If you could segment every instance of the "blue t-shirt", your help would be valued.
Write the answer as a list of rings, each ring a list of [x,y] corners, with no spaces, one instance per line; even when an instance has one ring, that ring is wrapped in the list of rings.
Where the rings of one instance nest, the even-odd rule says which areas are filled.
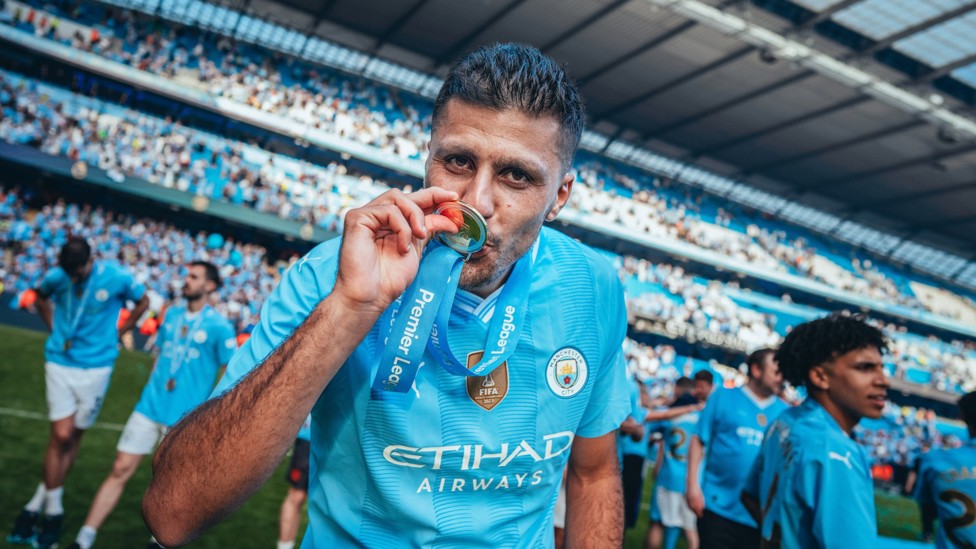
[[[663,423],[664,429],[664,436],[663,441],[664,447],[663,462],[657,480],[657,484],[673,492],[685,493],[688,466],[687,457],[692,435],[696,432],[701,412],[689,412]]]
[[[944,549],[976,547],[976,497],[976,439],[971,439],[965,446],[955,449],[933,450],[922,458],[917,482],[916,495],[920,503],[936,506],[939,522],[939,527],[936,539],[936,548]]]
[[[114,262],[96,261],[87,280],[79,284],[74,284],[66,272],[58,266],[46,272],[37,291],[43,296],[49,297],[54,305],[53,316],[53,329],[45,344],[45,360],[67,367],[88,368],[112,366],[118,356],[118,332],[117,325],[120,312],[127,300],[138,301],[144,295],[145,287],[136,281],[129,272]]]
[[[635,382],[631,382],[630,399],[630,404],[631,410],[630,417],[639,424],[644,426],[644,434],[642,438],[636,441],[630,436],[622,433],[618,435],[618,452],[621,458],[624,455],[638,455],[644,457],[647,452],[647,444],[649,432],[645,423],[645,419],[647,415],[647,411],[641,404],[641,391],[639,386]]]
[[[743,484],[762,443],[765,430],[788,405],[776,396],[771,396],[761,401],[745,386],[734,389],[717,389],[710,397],[699,418],[697,434],[705,446],[705,462],[702,487],[706,509],[732,521],[754,527],[755,523],[740,501],[740,494]]]
[[[815,400],[808,398],[804,403],[781,414],[770,428],[743,490],[758,500],[764,513],[761,533],[764,539],[773,542],[774,546],[796,548],[875,547],[878,539],[873,485],[864,451]]]
[[[195,315],[189,314],[184,305],[168,309],[159,331],[157,342],[160,352],[154,368],[134,410],[159,423],[170,427],[205,400],[211,391],[221,366],[226,365],[237,348],[233,326],[210,306],[206,306]]]
[[[313,409],[308,528],[302,547],[419,546],[510,547],[552,547],[553,508],[574,437],[599,437],[615,431],[630,411],[628,378],[621,348],[627,325],[622,287],[614,268],[591,250],[555,231],[544,229],[532,250],[527,314],[512,356],[488,376],[468,379],[450,374],[427,352],[406,401],[370,400],[370,389],[382,352],[380,327],[376,325],[332,379]],[[339,239],[319,245],[289,270],[262,308],[260,321],[247,343],[235,355],[215,394],[229,387],[260,362],[294,330],[335,286]],[[484,348],[488,322],[494,312],[495,294],[482,301],[460,291],[453,307],[449,325],[452,346],[459,357],[477,358]],[[556,375],[558,363],[560,376],[571,367],[577,375],[570,391],[565,391]],[[493,387],[491,402],[478,395],[480,386]]]

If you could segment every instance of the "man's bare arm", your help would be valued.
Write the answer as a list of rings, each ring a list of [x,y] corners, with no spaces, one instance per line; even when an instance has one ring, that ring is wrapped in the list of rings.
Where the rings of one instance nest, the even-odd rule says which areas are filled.
[[[375,323],[382,311],[408,286],[417,271],[423,241],[431,230],[456,230],[456,226],[443,216],[425,216],[423,211],[442,201],[456,200],[456,194],[438,189],[426,189],[408,197],[399,191],[390,191],[369,204],[347,214],[336,282],[331,294],[319,302],[300,326],[232,389],[205,404],[179,423],[161,444],[153,460],[154,477],[143,501],[143,514],[152,532],[164,546],[184,545],[239,506],[265,482],[293,442],[299,428],[328,383]]]
[[[38,290],[35,305],[39,315],[49,331],[53,331],[53,312],[50,299],[49,297],[42,297],[41,293]]]
[[[704,446],[701,440],[697,435],[693,435],[690,443],[688,455],[688,467],[686,483],[686,498],[690,508],[700,519],[703,516],[705,505],[704,497],[698,480],[700,466],[704,452]]]
[[[127,332],[135,327],[138,321],[143,315],[148,308],[150,301],[147,293],[144,294],[137,304],[124,324],[118,331],[120,337]]]
[[[577,437],[574,441],[567,472],[566,548],[621,547],[623,543],[624,520],[623,513],[623,496],[616,447],[616,431],[596,438]]]

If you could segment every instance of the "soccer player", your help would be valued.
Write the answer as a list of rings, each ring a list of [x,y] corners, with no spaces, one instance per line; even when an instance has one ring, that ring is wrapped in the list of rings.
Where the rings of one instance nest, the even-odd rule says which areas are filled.
[[[46,396],[51,426],[48,446],[43,461],[43,480],[17,518],[13,530],[7,539],[10,544],[31,544],[45,549],[58,541],[63,515],[63,483],[74,462],[85,431],[93,425],[100,410],[118,352],[119,334],[130,331],[149,304],[143,285],[137,282],[129,272],[114,262],[93,259],[89,244],[82,238],[71,236],[59,251],[58,266],[47,271],[36,291],[38,312],[51,333],[45,344],[45,366]],[[119,314],[127,301],[137,302],[134,310],[122,327],[118,327]]]
[[[694,388],[692,393],[699,402],[706,402],[712,393],[714,386],[714,374],[708,370],[702,369],[695,373],[693,377]]]
[[[939,525],[936,537],[936,548],[941,549],[959,548],[964,549],[976,548],[976,392],[971,392],[960,398],[958,404],[962,417],[968,428],[969,441],[959,448],[932,450],[922,458],[915,493],[921,506],[934,506],[939,520]]]
[[[692,434],[696,432],[700,412],[695,409],[663,422],[662,465],[658,475],[653,497],[659,511],[661,525],[664,529],[664,548],[674,549],[680,533],[684,532],[689,549],[697,549],[699,539],[696,528],[697,520],[687,503],[685,496],[687,470],[687,454]],[[682,377],[675,384],[675,400],[671,408],[681,408],[697,404],[697,398],[693,395],[695,384],[690,378]],[[650,531],[644,547],[658,549],[657,535],[651,536]]]
[[[149,527],[164,545],[184,544],[254,493],[273,471],[308,413],[312,411],[312,475],[309,488],[309,526],[302,543],[307,547],[383,546],[550,547],[553,542],[553,509],[563,469],[567,465],[566,544],[587,547],[621,546],[624,529],[620,473],[617,465],[616,430],[630,410],[622,344],[627,327],[622,285],[612,265],[572,239],[541,225],[554,219],[569,198],[573,182],[570,166],[585,120],[581,97],[560,66],[529,45],[497,44],[475,50],[452,67],[435,102],[424,189],[407,195],[395,189],[346,214],[342,239],[321,244],[290,269],[263,306],[260,323],[232,361],[213,398],[177,425],[155,454],[153,480],[143,502]],[[424,242],[434,233],[458,231],[458,222],[433,210],[456,199],[468,204],[487,220],[487,245],[464,262],[456,297],[433,317],[426,306],[444,292],[446,281],[409,285],[435,276],[421,256],[444,258],[442,247]],[[468,372],[472,365],[495,352],[507,358],[487,374]],[[423,358],[381,358],[402,348]],[[409,286],[412,300],[395,302]],[[414,336],[432,339],[414,349]],[[435,329],[410,328],[433,320]]]
[[[631,385],[631,414],[620,426],[618,444],[621,456],[621,464],[624,504],[625,528],[629,529],[636,525],[638,515],[640,507],[640,499],[642,494],[644,461],[647,453],[647,434],[645,422],[647,411],[642,405],[643,384],[638,379],[633,379]]]
[[[736,389],[719,389],[710,396],[701,415],[689,449],[686,494],[689,506],[698,518],[697,523],[701,547],[717,549],[758,546],[759,537],[755,522],[739,499],[743,484],[762,443],[765,429],[788,405],[776,396],[782,391],[783,379],[771,348],[754,351],[747,359],[749,378],[746,384]],[[700,468],[703,458],[707,462],[700,478]]]
[[[743,502],[760,525],[763,547],[805,548],[874,547],[878,544],[873,485],[864,451],[850,434],[862,417],[879,418],[882,414],[889,384],[883,368],[882,355],[886,349],[886,340],[882,333],[858,316],[835,314],[794,327],[775,355],[785,379],[795,386],[805,386],[809,396],[803,403],[784,412],[771,426],[742,493]]]
[[[96,494],[84,523],[71,547],[89,549],[94,543],[97,531],[117,504],[127,483],[145,455],[150,454],[159,440],[187,413],[205,400],[213,388],[217,378],[237,348],[234,328],[208,303],[209,297],[222,285],[218,269],[210,262],[196,261],[189,264],[182,292],[186,304],[168,308],[157,340],[160,353],[139,400],[125,426],[117,446],[117,454],[111,471]]]
[[[310,438],[311,434],[311,415],[303,424],[296,438],[286,479],[290,486],[280,509],[279,522],[279,536],[276,549],[293,549],[301,519],[302,508],[307,499],[309,479]]]

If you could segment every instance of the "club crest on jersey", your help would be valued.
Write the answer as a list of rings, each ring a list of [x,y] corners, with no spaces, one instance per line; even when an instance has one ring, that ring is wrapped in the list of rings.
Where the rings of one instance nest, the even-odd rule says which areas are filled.
[[[206,331],[202,330],[197,330],[194,334],[193,338],[196,343],[201,344],[205,343],[207,340],[207,335]]]
[[[95,294],[95,299],[100,302],[104,302],[108,299],[109,295],[108,291],[105,289],[98,289]]]
[[[550,359],[546,371],[546,378],[550,389],[558,396],[566,398],[573,396],[580,392],[586,384],[588,373],[587,364],[583,356],[576,348],[566,347],[557,351]]]
[[[498,366],[486,376],[474,376],[466,377],[466,387],[469,398],[479,406],[488,411],[497,406],[506,396],[509,388],[509,378],[507,366],[507,360]],[[484,351],[479,351],[468,354],[466,362],[469,369],[478,363],[484,355]]]

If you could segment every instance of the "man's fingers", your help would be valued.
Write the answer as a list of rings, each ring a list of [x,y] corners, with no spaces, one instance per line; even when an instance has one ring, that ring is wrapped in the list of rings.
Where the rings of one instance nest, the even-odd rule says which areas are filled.
[[[439,187],[428,187],[405,196],[407,196],[421,208],[425,210],[431,209],[442,203],[456,201],[460,199],[456,192],[447,190]]]

